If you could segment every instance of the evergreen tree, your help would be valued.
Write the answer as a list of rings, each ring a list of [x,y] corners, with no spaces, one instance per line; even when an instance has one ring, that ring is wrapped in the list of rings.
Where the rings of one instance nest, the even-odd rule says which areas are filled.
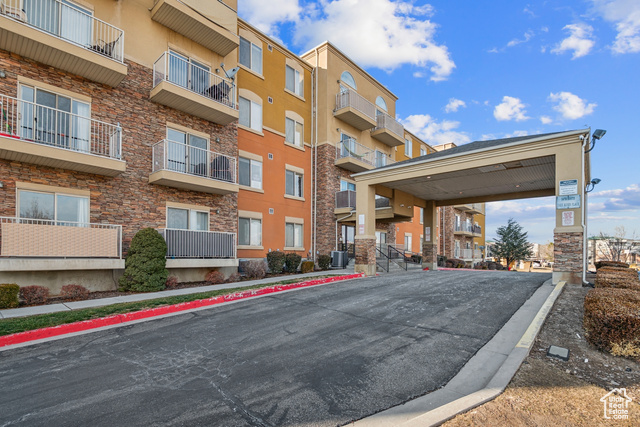
[[[513,218],[510,218],[507,225],[499,227],[496,232],[499,237],[496,240],[494,245],[491,250],[493,255],[499,259],[504,258],[507,262],[508,268],[514,262],[526,259],[532,255],[531,245],[527,240],[527,232],[524,232],[522,226],[516,222]]]

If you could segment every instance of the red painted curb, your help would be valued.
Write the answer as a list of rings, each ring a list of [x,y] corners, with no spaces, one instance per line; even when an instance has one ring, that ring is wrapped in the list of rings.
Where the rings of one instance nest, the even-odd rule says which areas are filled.
[[[307,287],[339,281],[363,277],[365,274],[352,274],[343,276],[337,276],[284,285],[277,285],[260,289],[248,290],[206,299],[165,306],[128,313],[118,314],[102,318],[89,320],[17,333],[0,337],[0,347],[67,334],[144,319],[193,309],[202,307],[211,306],[227,302],[280,292],[292,289]]]

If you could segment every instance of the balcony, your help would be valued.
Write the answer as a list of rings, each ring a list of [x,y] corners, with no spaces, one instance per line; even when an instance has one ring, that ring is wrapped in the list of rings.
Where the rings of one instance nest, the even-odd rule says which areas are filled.
[[[482,227],[481,227],[477,225],[473,225],[471,228],[472,234],[474,237],[481,237],[482,235]]]
[[[362,131],[370,129],[376,126],[376,109],[374,105],[356,92],[351,90],[346,90],[336,95],[336,106],[334,112],[334,116],[339,119]]]
[[[66,222],[40,219],[31,219],[7,217],[0,217],[0,270],[5,271],[95,270],[124,268],[124,260],[122,260],[122,230],[120,225]]]
[[[371,130],[371,136],[376,139],[391,147],[399,146],[404,144],[404,126],[387,114],[379,113],[376,117],[377,123],[376,127]]]
[[[0,0],[0,49],[6,50],[73,74],[79,75],[93,81],[115,87],[127,76],[127,67],[124,63],[124,31],[94,17],[89,10],[58,0],[25,1],[21,0]]]
[[[238,267],[237,257],[236,234],[232,233],[174,229],[161,229],[157,231],[164,237],[167,244],[167,268],[174,269],[187,268]]]
[[[226,125],[238,119],[239,115],[236,99],[236,88],[233,81],[225,79],[191,63],[171,52],[164,52],[154,64],[153,71],[153,88],[150,95],[150,100],[221,125]]]
[[[485,204],[483,203],[468,203],[470,204],[455,205],[454,207],[459,210],[469,212],[467,213],[476,214],[483,214],[484,216],[485,210]]]
[[[454,256],[459,259],[472,261],[475,260],[482,260],[482,251],[475,249],[462,249],[456,248],[454,251]]]
[[[339,142],[336,148],[336,156],[335,165],[344,169],[354,172],[360,172],[388,165],[396,162],[383,153],[360,144],[353,139],[350,139]]]
[[[0,158],[10,160],[107,176],[116,176],[125,170],[126,164],[121,158],[121,148],[122,130],[119,125],[113,125],[60,110],[6,96],[0,95],[0,105],[2,112],[0,116]]]
[[[343,190],[335,193],[335,208],[334,213],[337,215],[341,215],[346,213],[350,213],[351,211],[355,210],[356,206],[356,192],[353,190]]]
[[[472,226],[471,226],[467,224],[463,223],[461,224],[455,224],[454,229],[454,235],[471,236],[473,235]]]
[[[236,28],[237,13],[221,2],[215,1],[206,2],[206,8],[211,10],[195,11],[184,3],[177,0],[159,0],[151,11],[151,18],[155,21],[196,42],[217,53],[223,57],[226,56],[239,46],[239,37],[224,26],[225,22],[230,27]],[[210,17],[215,17],[216,23],[200,12],[207,12]]]
[[[239,192],[237,179],[235,158],[204,149],[173,141],[163,140],[153,145],[153,170],[149,178],[150,183],[188,190],[222,195]]]

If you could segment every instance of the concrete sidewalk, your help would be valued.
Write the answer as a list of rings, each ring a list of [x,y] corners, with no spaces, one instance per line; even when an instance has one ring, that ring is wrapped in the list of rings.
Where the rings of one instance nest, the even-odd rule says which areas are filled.
[[[141,301],[173,296],[186,295],[219,290],[249,287],[263,284],[267,285],[273,283],[284,281],[297,280],[320,276],[333,276],[351,273],[345,270],[328,270],[310,273],[267,278],[263,279],[238,282],[223,284],[162,291],[150,293],[145,293],[98,299],[70,302],[0,310],[0,319],[4,319],[29,316],[89,308],[100,307],[114,304]]]
[[[439,425],[457,415],[496,398],[503,392],[529,353],[537,335],[555,301],[562,291],[564,281],[555,286],[548,279],[521,307],[490,341],[478,351],[446,386],[426,395],[360,420],[352,424],[357,427],[377,427],[390,426],[417,427]]]

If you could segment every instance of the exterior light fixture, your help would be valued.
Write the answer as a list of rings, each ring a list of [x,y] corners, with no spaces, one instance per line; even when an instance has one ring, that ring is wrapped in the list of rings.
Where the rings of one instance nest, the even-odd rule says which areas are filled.
[[[601,182],[601,179],[597,178],[594,178],[587,184],[586,193],[593,191],[594,187]]]
[[[592,143],[591,147],[584,153],[588,153],[594,149],[596,142],[602,138],[606,133],[606,130],[600,129],[596,129],[593,134],[592,137]]]
[[[0,70],[0,78],[5,78],[6,76],[6,74],[4,70]]]

